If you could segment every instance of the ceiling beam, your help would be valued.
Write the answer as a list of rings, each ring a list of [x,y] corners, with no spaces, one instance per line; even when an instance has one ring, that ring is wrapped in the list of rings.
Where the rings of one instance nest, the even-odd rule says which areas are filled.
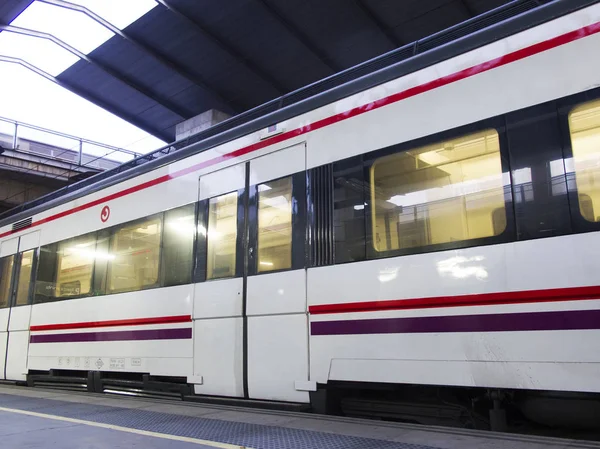
[[[113,69],[98,60],[83,53],[61,40],[52,34],[10,25],[0,25],[0,31],[4,31],[46,40],[50,41],[93,66],[97,68],[131,88],[169,110],[183,119],[192,118],[195,114],[194,112],[181,107],[173,102],[169,99],[141,85],[137,82],[123,73]]]
[[[157,2],[196,30],[206,38],[243,65],[249,70],[272,86],[280,95],[290,91],[285,87],[265,70],[259,66],[241,52],[229,44],[225,42],[212,32],[207,29],[205,25],[201,24],[198,20],[191,17],[180,9],[174,6],[166,0],[156,0]]]
[[[401,39],[399,39],[364,0],[355,0],[356,4],[362,12],[381,32],[394,47],[398,48],[404,45]]]
[[[150,56],[167,68],[185,79],[209,92],[215,99],[227,106],[234,112],[238,112],[244,108],[243,106],[207,81],[201,75],[191,72],[190,70],[157,49],[133,37],[129,34],[123,31],[87,8],[83,6],[63,0],[36,0],[44,3],[82,13]]]
[[[308,36],[284,17],[278,10],[265,0],[254,0],[259,3],[291,34],[307,49],[313,54],[334,73],[338,72],[345,69],[334,62],[326,53],[315,44],[311,40]]]
[[[172,135],[164,130],[153,127],[142,121],[136,116],[128,112],[113,104],[110,104],[101,98],[91,93],[55,77],[41,69],[20,58],[15,58],[10,56],[0,55],[0,62],[10,63],[22,66],[43,77],[87,100],[101,107],[111,113],[122,118],[137,127],[166,142],[170,142],[174,140]]]

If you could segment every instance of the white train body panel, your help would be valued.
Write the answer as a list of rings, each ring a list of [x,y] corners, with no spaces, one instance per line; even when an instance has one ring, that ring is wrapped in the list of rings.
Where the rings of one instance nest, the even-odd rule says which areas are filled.
[[[427,326],[427,320],[436,317],[482,316],[494,314],[545,313],[556,311],[600,311],[600,297],[581,301],[539,302],[336,313],[308,314],[311,307],[381,301],[522,292],[600,285],[600,232],[564,236],[250,276],[247,280],[247,310],[244,318],[242,278],[237,278],[13,308],[9,326],[9,309],[0,309],[0,355],[8,351],[6,378],[22,380],[28,370],[75,369],[136,372],[187,377],[196,393],[240,397],[244,394],[243,364],[244,360],[243,319],[247,319],[248,394],[251,398],[307,402],[310,385],[337,380],[600,392],[600,330],[564,330],[512,331],[340,333],[322,323],[388,319],[420,319],[410,326]],[[279,123],[285,134],[264,141],[256,132],[32,216],[34,228],[12,233],[10,226],[0,228],[0,256],[6,256],[244,188],[248,160],[250,184],[256,184],[357,155],[429,135],[600,86],[600,25],[600,5],[595,5]],[[127,339],[128,332],[146,336],[169,331],[175,339]],[[94,339],[93,334],[119,333],[126,340]],[[557,41],[557,37],[590,27],[586,35]],[[104,206],[110,206],[110,216],[105,223],[100,218]],[[177,317],[174,322],[152,323],[152,318]],[[0,373],[4,376],[4,356],[0,356]],[[127,320],[147,320],[129,326]],[[24,349],[10,351],[13,343]],[[42,330],[53,325],[62,329]]]
[[[192,311],[193,303],[193,285],[171,287],[103,296],[101,300],[92,297],[34,305],[31,319],[32,339],[29,348],[29,369],[36,370],[61,369],[82,369],[113,371],[150,372],[157,375],[191,376],[193,371]],[[155,318],[180,317],[177,322],[161,324],[138,324],[129,326],[113,322]],[[161,332],[173,333],[177,338],[172,340],[136,339],[136,335],[146,338],[144,333]],[[66,325],[65,329],[51,330],[35,330],[35,326],[47,326],[56,324]],[[53,335],[57,341],[35,341]],[[89,341],[81,340],[89,337]]]
[[[600,296],[583,301],[575,301],[443,307],[420,309],[311,315],[311,323],[338,321],[376,320],[390,318],[423,318],[414,324],[415,328],[407,333],[339,335],[313,335],[311,339],[311,379],[322,384],[330,380],[345,380],[418,384],[581,391],[599,391],[600,357],[600,330],[473,332],[450,332],[443,330],[426,334],[427,318],[495,315],[498,319],[519,319],[519,313],[534,313],[528,319],[545,319],[541,312],[570,311],[600,311]],[[505,292],[519,292],[600,285],[600,262],[591,255],[600,242],[600,233],[590,233],[485,247],[409,256],[308,270],[309,305],[357,303],[367,301],[403,300]],[[559,253],[560,265],[555,262]]]

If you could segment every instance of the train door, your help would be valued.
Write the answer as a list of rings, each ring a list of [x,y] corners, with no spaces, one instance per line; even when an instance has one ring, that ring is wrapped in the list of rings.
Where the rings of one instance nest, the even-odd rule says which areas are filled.
[[[37,249],[39,245],[40,231],[34,231],[10,242],[7,252],[13,252],[10,256],[12,263],[6,265],[12,265],[11,286],[7,296],[9,306],[7,319],[6,346],[4,370],[4,378],[10,380],[26,380],[27,370],[27,360],[29,341],[29,329],[31,314],[34,276],[37,260]]]
[[[195,384],[195,393],[244,398],[247,390],[244,385],[245,371],[244,331],[245,325],[244,312],[244,268],[245,240],[247,233],[246,214],[248,198],[247,179],[247,163],[242,163],[200,177],[197,232],[197,257],[194,276],[195,283],[193,316],[194,330],[194,376],[190,381]]]
[[[301,144],[203,176],[199,179],[199,192],[194,303],[194,376],[190,379],[197,394],[302,402],[308,402],[308,392],[295,389],[299,382],[308,380],[308,325],[306,307],[305,249],[306,243],[306,199],[305,144]]]
[[[247,356],[247,380],[249,397],[255,399],[308,402],[308,393],[299,387],[307,383],[309,372],[307,300],[306,289],[306,144],[302,143],[252,160],[249,165],[249,203],[248,207],[249,243],[246,274]]]
[[[8,328],[10,313],[10,306],[12,299],[15,265],[15,260],[17,256],[18,248],[18,237],[10,240],[6,240],[0,243],[0,378],[5,379],[6,360],[8,339]]]

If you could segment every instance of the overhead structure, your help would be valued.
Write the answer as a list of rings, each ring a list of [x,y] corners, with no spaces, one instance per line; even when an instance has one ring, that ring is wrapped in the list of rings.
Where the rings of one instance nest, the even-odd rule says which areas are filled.
[[[35,0],[57,8],[66,9],[93,20],[112,33],[113,37],[86,56],[48,33],[10,26],[11,22],[34,1],[30,0],[6,0],[0,7],[0,31],[24,34],[51,41],[77,56],[80,60],[53,78],[61,85],[163,140],[174,141],[176,125],[205,111],[217,110],[229,115],[237,115],[363,62],[414,42],[509,2],[505,0],[422,0],[418,1],[332,0],[327,2],[298,0],[244,0],[191,2],[183,0],[157,0],[157,6],[122,30],[100,15],[73,0]],[[525,10],[545,0],[516,0],[514,6]],[[10,60],[5,55],[1,60],[27,65],[28,61]]]

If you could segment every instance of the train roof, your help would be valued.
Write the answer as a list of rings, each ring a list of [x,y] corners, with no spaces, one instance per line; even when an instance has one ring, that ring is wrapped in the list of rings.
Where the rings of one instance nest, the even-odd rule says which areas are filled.
[[[263,129],[317,108],[472,50],[596,3],[600,0],[554,0],[546,2],[542,0],[516,0],[462,23],[387,53],[290,93],[226,120],[202,132],[166,146],[114,168],[50,193],[0,214],[0,227],[12,224],[18,229],[18,222],[41,212],[108,187],[171,163]]]

